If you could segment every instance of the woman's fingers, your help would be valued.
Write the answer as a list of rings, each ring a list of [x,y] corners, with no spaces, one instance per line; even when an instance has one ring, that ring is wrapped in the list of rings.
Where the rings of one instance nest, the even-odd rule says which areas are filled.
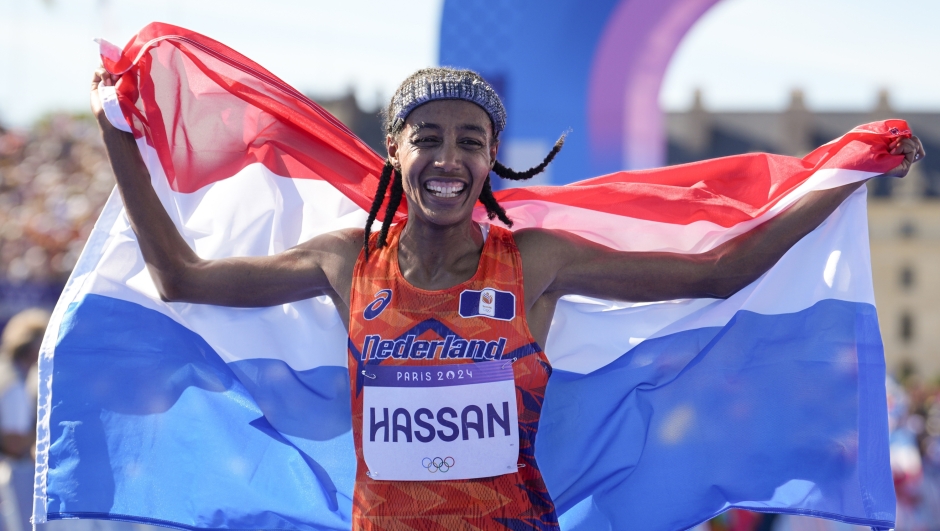
[[[909,139],[905,139],[901,144],[900,149],[900,154],[904,155],[906,162],[913,162],[915,154],[917,150],[915,145]]]
[[[907,160],[912,163],[918,160],[922,157],[923,148],[918,139],[912,137],[909,139],[905,139],[903,151]]]
[[[93,114],[100,117],[103,109],[99,96],[98,91],[99,86],[109,86],[113,84],[113,80],[111,74],[107,72],[108,71],[102,67],[100,67],[94,71],[91,87],[91,106]]]
[[[94,71],[92,82],[91,86],[92,90],[96,90],[98,86],[101,81],[103,73],[104,68],[99,68]]]
[[[925,157],[926,153],[922,143],[918,137],[914,136],[913,139],[915,141],[917,150],[915,156],[915,161],[919,160]]]
[[[917,161],[925,156],[923,145],[917,137],[913,137],[911,138],[901,139],[888,151],[894,155],[904,155],[907,162],[912,162]]]
[[[96,90],[99,85],[112,86],[116,83],[117,78],[111,74],[103,67],[100,67],[94,71],[92,83],[92,89]]]
[[[915,135],[910,138],[899,139],[889,144],[889,152],[893,155],[903,155],[903,159],[898,166],[886,173],[887,176],[900,177],[906,176],[912,165],[925,157],[925,153],[922,142]]]

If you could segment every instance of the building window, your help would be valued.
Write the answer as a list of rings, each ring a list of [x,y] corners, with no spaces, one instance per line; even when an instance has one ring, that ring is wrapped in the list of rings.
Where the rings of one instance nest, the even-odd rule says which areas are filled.
[[[926,174],[926,184],[924,192],[925,197],[935,200],[940,197],[940,172],[936,171],[933,171]]]
[[[901,338],[904,343],[909,343],[913,340],[914,332],[914,320],[912,315],[908,312],[904,312],[901,317],[900,326],[900,332]]]
[[[874,197],[883,199],[886,198],[890,198],[892,194],[892,189],[893,179],[885,178],[878,179],[870,179],[868,182],[869,191]]]
[[[909,239],[915,237],[917,233],[917,228],[912,221],[904,221],[899,228],[900,236],[905,239]]]
[[[909,265],[905,265],[901,270],[900,275],[900,283],[903,289],[911,289],[914,285],[915,279],[914,272],[913,268]]]

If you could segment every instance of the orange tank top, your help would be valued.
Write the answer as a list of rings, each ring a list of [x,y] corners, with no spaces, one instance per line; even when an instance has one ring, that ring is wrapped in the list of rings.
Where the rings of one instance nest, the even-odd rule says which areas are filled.
[[[386,248],[374,249],[366,262],[361,253],[354,270],[351,292],[348,353],[351,382],[353,428],[357,465],[352,514],[352,530],[476,530],[559,529],[554,505],[545,486],[533,452],[545,390],[551,371],[550,363],[528,329],[525,312],[521,260],[511,231],[493,226],[485,242],[476,274],[470,279],[446,290],[428,291],[411,286],[401,274],[398,259],[398,242],[404,223],[391,227]],[[370,366],[385,365],[424,367],[445,364],[471,364],[495,359],[510,362],[516,393],[519,441],[519,463],[515,472],[496,476],[462,480],[424,481],[383,481],[371,478],[363,454],[363,389]],[[507,292],[513,294],[514,302],[507,307]]]

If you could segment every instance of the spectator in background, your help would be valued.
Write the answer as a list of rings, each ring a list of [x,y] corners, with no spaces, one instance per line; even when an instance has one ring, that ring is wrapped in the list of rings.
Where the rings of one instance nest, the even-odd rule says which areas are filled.
[[[0,450],[5,455],[15,459],[29,456],[35,442],[36,402],[36,367],[40,346],[49,318],[49,312],[39,309],[29,309],[16,314],[4,328],[0,345]]]
[[[47,311],[35,308],[22,311],[12,317],[0,335],[0,452],[3,456],[0,465],[0,521],[3,531],[24,531],[30,529],[29,517],[31,512],[37,401],[36,395],[38,379],[36,369],[41,342],[50,317]]]

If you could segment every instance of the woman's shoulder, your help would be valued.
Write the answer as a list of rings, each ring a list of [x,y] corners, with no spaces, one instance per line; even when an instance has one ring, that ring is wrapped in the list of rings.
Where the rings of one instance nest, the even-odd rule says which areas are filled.
[[[293,253],[300,263],[308,262],[318,264],[331,279],[344,278],[351,275],[355,265],[359,260],[364,248],[365,230],[360,228],[346,228],[318,235],[293,248],[288,252]]]
[[[546,279],[552,279],[560,268],[577,260],[586,245],[597,246],[572,233],[562,230],[535,228],[526,228],[514,232],[513,236],[526,273],[527,279],[533,276]]]
[[[337,255],[355,259],[363,246],[365,231],[361,228],[346,228],[325,233],[315,236],[303,243],[297,246],[296,249],[307,250],[324,251],[333,253]]]
[[[550,250],[560,246],[561,243],[566,240],[566,232],[557,230],[538,228],[526,228],[511,232],[512,236],[521,253]]]

